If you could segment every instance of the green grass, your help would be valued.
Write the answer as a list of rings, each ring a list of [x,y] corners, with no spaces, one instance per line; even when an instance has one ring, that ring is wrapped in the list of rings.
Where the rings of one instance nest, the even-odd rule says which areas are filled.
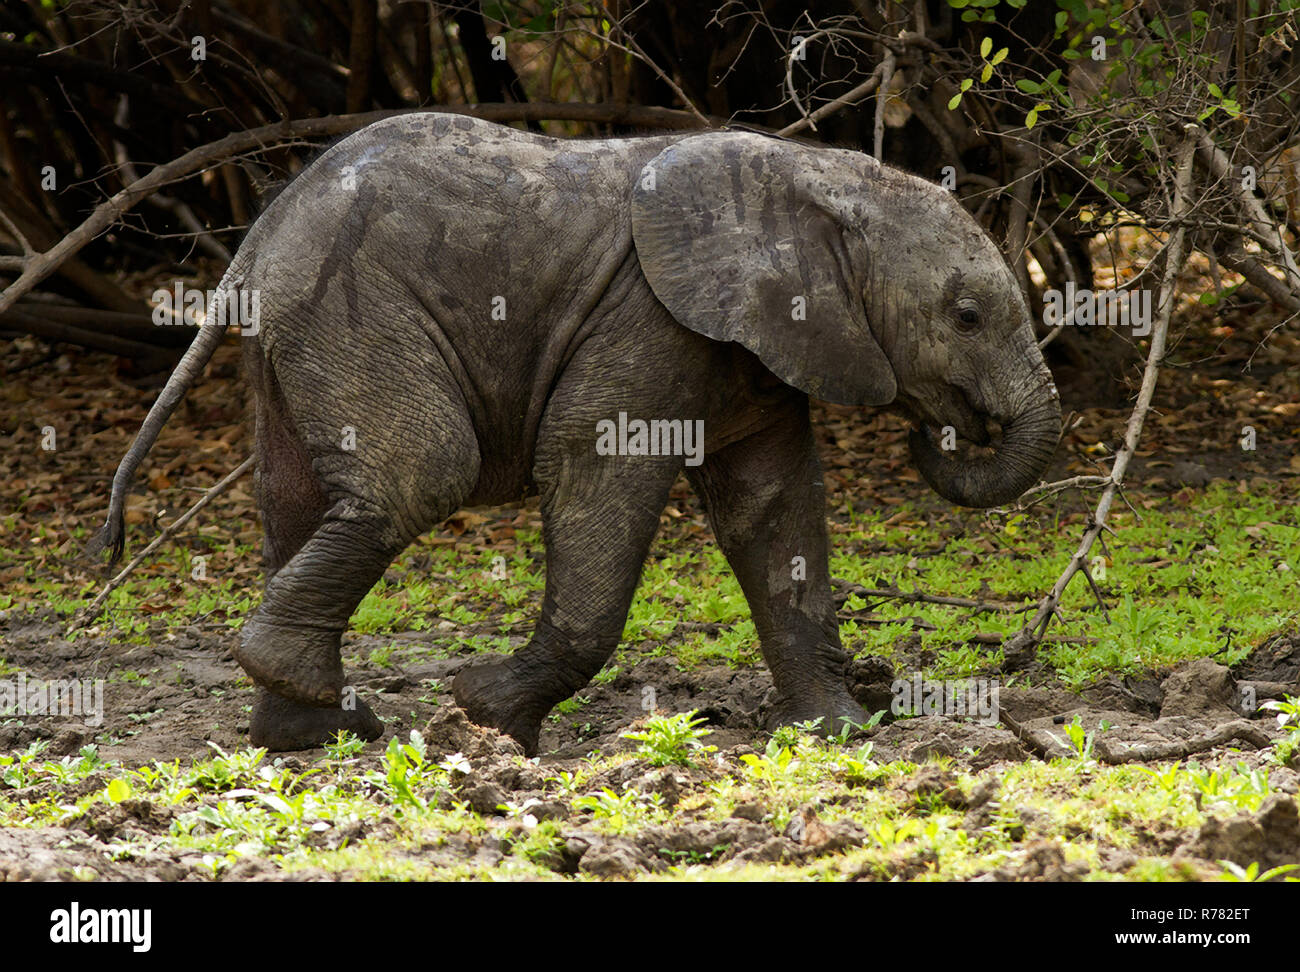
[[[1300,569],[1300,511],[1284,488],[1256,482],[1247,493],[1222,484],[1194,494],[1146,499],[1135,512],[1119,502],[1112,513],[1102,569],[1094,570],[1110,616],[1105,621],[1084,579],[1078,576],[1063,596],[1063,619],[1052,624],[1049,640],[1040,654],[1068,685],[1081,685],[1105,672],[1131,672],[1212,654],[1228,664],[1240,660],[1257,642],[1296,621],[1296,577]],[[1084,515],[1035,510],[1005,522],[978,512],[901,506],[854,512],[833,525],[831,575],[870,588],[894,585],[935,593],[1030,605],[1049,588],[1073,552]],[[419,540],[403,554],[362,602],[350,624],[357,633],[381,635],[423,630],[446,634],[436,651],[504,652],[531,628],[544,587],[542,538],[521,530],[502,572],[491,547],[469,553]],[[715,544],[668,535],[654,545],[625,625],[623,657],[661,655],[684,669],[717,662],[740,668],[762,662],[746,603],[732,572]],[[223,575],[219,566],[233,558],[257,560],[253,546],[209,552],[209,581],[190,580],[191,551],[173,548],[145,566],[111,595],[99,631],[122,643],[147,643],[161,631],[207,618],[237,626],[261,597],[254,584]],[[1022,613],[975,613],[961,608],[888,600],[866,604],[855,595],[845,603],[840,636],[852,654],[896,657],[900,644],[915,634],[934,659],[926,673],[938,677],[966,676],[999,661],[998,650],[970,642],[974,634],[1010,636],[1024,623]],[[88,603],[98,587],[44,575],[25,582],[22,597],[0,596],[11,608],[68,614]],[[25,551],[0,549],[0,567],[21,562]],[[381,666],[386,658],[381,648],[370,656]]]
[[[802,807],[815,802],[825,826],[851,826],[860,837],[843,851],[779,864],[717,864],[727,847],[663,856],[670,865],[657,879],[839,879],[853,875],[876,879],[953,880],[1020,865],[1030,844],[1054,843],[1087,880],[1110,880],[1122,876],[1102,867],[1103,855],[1126,851],[1132,859],[1121,875],[1134,880],[1243,879],[1251,869],[1172,864],[1151,845],[1151,834],[1192,833],[1207,819],[1255,810],[1273,789],[1268,772],[1240,764],[1102,767],[1082,753],[1070,758],[1013,765],[998,777],[997,803],[980,824],[939,796],[909,796],[900,788],[918,769],[912,762],[877,763],[868,743],[839,744],[788,729],[772,739],[764,753],[727,754],[710,772],[694,777],[675,806],[637,787],[590,783],[634,758],[631,754],[595,757],[545,780],[546,797],[571,807],[568,821],[535,820],[529,803],[504,805],[505,815],[480,816],[460,801],[457,786],[468,766],[460,756],[435,761],[418,732],[391,741],[382,753],[366,755],[345,739],[305,770],[292,770],[260,750],[220,751],[187,767],[174,761],[129,769],[102,759],[93,745],[58,761],[43,758],[42,745],[0,760],[0,825],[16,827],[62,826],[129,800],[148,802],[164,812],[144,816],[170,822],[109,841],[109,856],[124,862],[151,850],[194,862],[203,874],[218,878],[243,857],[254,857],[288,873],[309,866],[363,880],[560,878],[555,869],[567,836],[580,829],[611,836],[633,836],[648,827],[728,819],[740,803],[759,804],[774,836],[784,831]],[[650,749],[680,763],[688,747],[662,721],[649,728]],[[476,864],[474,850],[489,840],[500,850],[500,861]],[[954,788],[969,795],[979,778],[956,772]],[[94,776],[99,781],[80,796],[68,792]]]
[[[672,808],[647,792],[593,781],[632,755],[597,756],[557,772],[545,784],[547,798],[562,801],[576,815],[566,823],[528,823],[527,807],[510,807],[506,817],[477,816],[456,796],[457,767],[428,760],[418,739],[395,741],[382,753],[337,751],[303,772],[253,751],[220,754],[186,767],[173,763],[131,768],[102,760],[94,746],[61,760],[45,759],[39,746],[0,758],[0,825],[56,827],[125,799],[145,800],[177,811],[161,833],[113,843],[112,853],[125,860],[150,848],[197,855],[215,877],[249,854],[285,871],[315,866],[365,879],[524,877],[553,879],[564,834],[576,828],[631,835],[648,826],[727,819],[739,803],[759,803],[775,834],[808,802],[817,802],[824,821],[850,820],[867,835],[862,845],[812,861],[718,867],[714,852],[679,855],[659,878],[690,880],[877,878],[954,879],[1019,865],[1027,841],[1051,841],[1092,880],[1113,879],[1101,856],[1123,849],[1134,857],[1129,880],[1179,880],[1206,875],[1159,852],[1149,835],[1170,831],[1191,834],[1206,818],[1253,811],[1274,787],[1266,771],[1232,761],[1148,767],[1097,765],[1082,734],[1071,759],[1013,765],[1000,776],[999,808],[986,827],[969,828],[964,814],[933,797],[918,801],[900,791],[915,765],[874,761],[869,745],[829,743],[789,731],[776,734],[764,752],[724,756],[721,767],[696,751],[703,775]],[[1107,622],[1082,577],[1068,588],[1052,637],[1040,653],[1066,685],[1080,685],[1103,673],[1139,671],[1209,654],[1228,664],[1297,619],[1296,585],[1300,562],[1300,511],[1284,486],[1255,482],[1247,493],[1228,486],[1134,500],[1138,513],[1117,502],[1097,579],[1110,614]],[[988,514],[905,504],[841,516],[832,523],[832,575],[869,588],[890,586],[1029,606],[1049,588],[1074,550],[1086,513],[1074,499],[1068,516],[1044,508],[1006,522]],[[509,651],[528,632],[544,590],[541,537],[521,530],[503,571],[493,568],[494,551],[416,541],[368,595],[353,620],[354,631],[396,639],[366,651],[379,668],[418,654]],[[683,669],[708,664],[754,666],[762,662],[743,595],[715,544],[669,533],[652,548],[625,629],[625,643],[596,682],[610,682],[648,656],[662,656]],[[208,582],[190,579],[191,551],[166,550],[113,593],[95,635],[119,644],[147,643],[169,630],[201,621],[238,625],[259,598],[254,571],[235,577],[221,569],[257,553],[209,540]],[[999,656],[972,636],[1015,632],[1023,615],[850,597],[844,605],[840,634],[851,653],[899,659],[915,640],[930,655],[926,675],[955,678],[979,672]],[[0,594],[0,611],[69,613],[93,599],[99,584],[48,574],[27,577]],[[473,849],[489,836],[504,850],[496,864],[473,863]],[[166,673],[120,669],[111,678],[150,684]],[[26,549],[0,548],[0,569],[25,562]],[[660,733],[660,748],[683,758],[693,747]],[[1226,868],[1210,876],[1239,881],[1260,874]],[[404,645],[402,631],[432,632],[432,640]],[[582,719],[583,696],[556,713]],[[94,775],[104,782],[84,794],[75,786]],[[958,772],[956,784],[969,793],[977,778]]]

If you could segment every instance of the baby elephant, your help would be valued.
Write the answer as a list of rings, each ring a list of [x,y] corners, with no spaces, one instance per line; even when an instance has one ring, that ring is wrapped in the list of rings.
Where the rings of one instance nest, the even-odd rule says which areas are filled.
[[[420,113],[380,121],[333,146],[278,196],[249,232],[218,290],[228,307],[259,310],[243,327],[246,370],[256,396],[256,488],[265,534],[265,599],[244,626],[235,657],[259,687],[251,724],[252,743],[278,750],[317,746],[342,728],[376,739],[381,724],[344,686],[339,640],[357,604],[410,541],[465,505],[506,503],[539,492],[546,542],[546,582],[541,614],[529,644],[505,661],[462,670],[453,695],[474,722],[507,732],[533,753],[548,710],[586,685],[613,652],[670,487],[684,468],[747,598],[776,691],[772,725],[820,718],[830,731],[866,717],[848,692],[829,579],[822,476],[809,417],[809,395],[837,403],[898,407],[916,422],[910,445],[919,471],[943,498],[978,508],[1011,501],[1038,480],[1059,439],[1059,403],[1014,276],[996,246],[948,192],[857,152],[818,148],[738,130],[590,141],[558,140],[447,113]],[[125,492],[162,425],[222,339],[224,326],[202,327],[117,470],[107,523],[91,546],[121,555]],[[955,439],[988,446],[993,422],[1001,438],[985,452],[958,457]]]

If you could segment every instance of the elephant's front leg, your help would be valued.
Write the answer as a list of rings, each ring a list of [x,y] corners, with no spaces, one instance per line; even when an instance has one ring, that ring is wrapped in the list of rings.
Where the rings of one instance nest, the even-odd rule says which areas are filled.
[[[708,456],[700,469],[690,472],[693,485],[704,497],[713,531],[746,596],[778,696],[768,721],[771,726],[821,719],[823,730],[834,732],[841,728],[844,719],[861,725],[867,717],[848,692],[845,679],[846,656],[841,647],[829,579],[824,490],[821,469],[809,420],[806,400],[799,399],[773,424]]]
[[[530,755],[536,752],[542,721],[552,707],[581,689],[601,669],[618,645],[643,563],[682,460],[670,457],[599,457],[570,454],[543,487],[542,513],[546,550],[546,584],[541,616],[530,643],[503,662],[473,667],[460,671],[453,684],[454,699],[475,723],[494,727],[514,737]]]

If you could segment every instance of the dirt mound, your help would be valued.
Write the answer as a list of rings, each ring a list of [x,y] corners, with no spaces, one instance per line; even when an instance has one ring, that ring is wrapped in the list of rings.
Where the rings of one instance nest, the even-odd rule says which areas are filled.
[[[436,714],[425,726],[422,731],[430,758],[439,759],[453,753],[459,753],[470,759],[496,758],[523,755],[523,748],[511,737],[503,735],[496,730],[475,725],[469,721],[463,710],[455,706],[447,706]]]
[[[1236,678],[1255,685],[1259,698],[1278,698],[1283,694],[1300,695],[1300,632],[1283,632],[1267,640],[1255,649],[1232,670]]]
[[[1218,722],[1239,718],[1241,696],[1236,682],[1229,669],[1206,658],[1200,658],[1186,663],[1167,677],[1162,685],[1163,697],[1160,710],[1160,718],[1185,717],[1207,719]]]
[[[1300,864],[1300,816],[1295,799],[1289,796],[1273,795],[1266,798],[1256,815],[1244,814],[1225,821],[1213,817],[1205,821],[1195,839],[1177,853],[1183,856],[1192,856],[1212,861],[1228,860],[1243,867],[1258,862],[1262,870],[1286,864]]]

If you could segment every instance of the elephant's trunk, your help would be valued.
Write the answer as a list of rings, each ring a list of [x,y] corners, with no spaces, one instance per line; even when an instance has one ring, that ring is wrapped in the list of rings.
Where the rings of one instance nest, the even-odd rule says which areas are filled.
[[[922,429],[913,430],[909,442],[916,467],[936,493],[955,504],[968,507],[986,508],[1011,502],[1036,483],[1052,457],[1060,435],[1060,411],[1058,399],[1049,385],[1050,395],[1039,394],[1031,405],[1021,409],[1002,425],[1002,443],[991,456],[970,460],[939,450]]]

